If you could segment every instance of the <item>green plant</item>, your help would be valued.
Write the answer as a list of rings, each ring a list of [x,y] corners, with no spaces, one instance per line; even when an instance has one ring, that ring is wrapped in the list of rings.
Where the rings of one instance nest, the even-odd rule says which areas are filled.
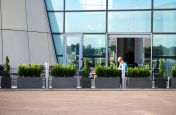
[[[159,62],[159,70],[158,75],[160,79],[163,79],[164,77],[164,64],[162,59],[160,59]]]
[[[27,64],[20,64],[18,67],[18,75],[21,76],[27,77],[28,75],[28,68],[29,68]]]
[[[96,69],[96,75],[99,77],[114,77],[118,76],[118,71],[117,67],[111,66],[112,67],[104,66],[96,66],[95,71]]]
[[[7,57],[6,55],[5,62],[3,69],[2,75],[5,77],[10,77],[10,68],[8,55]]]
[[[89,68],[90,67],[90,63],[88,59],[86,58],[85,57],[84,63],[84,67],[88,67]]]
[[[82,71],[82,76],[85,77],[89,77],[90,71],[88,67],[84,67]]]
[[[128,77],[149,77],[150,73],[149,72],[149,66],[146,66],[142,67],[137,67],[131,68],[133,67],[128,68]]]
[[[54,67],[51,68],[51,75],[55,77],[73,77],[76,73],[76,67],[73,65],[69,65],[65,66],[65,65],[56,64],[52,66]]]
[[[29,64],[31,65],[24,64],[20,64],[18,67],[18,74],[19,76],[30,77],[40,77],[43,69],[42,65],[38,64]]]
[[[171,72],[173,77],[176,77],[176,65],[172,66]]]

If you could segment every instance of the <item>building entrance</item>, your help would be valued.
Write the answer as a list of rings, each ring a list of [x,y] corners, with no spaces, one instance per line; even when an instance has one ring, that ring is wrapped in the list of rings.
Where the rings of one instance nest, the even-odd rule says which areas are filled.
[[[116,64],[117,64],[117,59],[119,56],[123,57],[126,62],[127,62],[129,66],[133,67],[137,66],[150,65],[151,63],[151,36],[149,35],[109,35],[108,38],[108,61],[109,65]]]

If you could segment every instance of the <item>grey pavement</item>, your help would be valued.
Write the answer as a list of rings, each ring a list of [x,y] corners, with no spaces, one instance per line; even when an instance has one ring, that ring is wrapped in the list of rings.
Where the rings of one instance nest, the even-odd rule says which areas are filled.
[[[118,90],[114,90],[112,89],[108,90],[104,89],[100,90],[89,90],[87,89],[81,90],[74,89],[76,90],[67,89],[59,90],[55,89],[51,90],[40,90],[38,89],[18,90],[12,89],[14,90],[0,90],[0,115],[176,115],[176,90],[171,90],[173,89],[168,90],[160,89],[151,90],[147,89],[145,90],[141,89],[137,90],[136,89]]]

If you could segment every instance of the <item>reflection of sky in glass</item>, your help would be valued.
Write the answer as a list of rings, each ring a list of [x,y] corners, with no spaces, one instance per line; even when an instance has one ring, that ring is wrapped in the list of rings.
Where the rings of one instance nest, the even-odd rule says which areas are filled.
[[[154,14],[154,32],[176,32],[176,20],[175,22],[176,18],[176,12],[174,11],[155,11]]]
[[[109,7],[108,5],[109,9],[150,9],[151,7],[151,0],[109,0]]]
[[[66,0],[66,10],[105,10],[106,8],[106,0]]]
[[[89,45],[91,45],[92,48],[104,48],[105,46],[105,35],[84,35],[84,41],[83,45],[86,47]]]
[[[154,37],[153,42],[153,46],[158,46],[162,45],[164,47],[171,48],[172,47],[176,47],[176,35],[154,35],[153,39]]]
[[[50,12],[49,15],[50,22],[51,26],[52,32],[63,32],[63,13],[56,12],[54,13],[55,12]]]
[[[176,0],[154,0],[154,8],[176,8]]]
[[[63,10],[63,0],[46,0],[47,9],[50,10]]]
[[[53,37],[55,45],[57,55],[62,55],[63,53],[63,35],[53,35]]]
[[[147,11],[140,12],[136,11],[130,12],[122,11],[124,12],[109,12],[108,19],[108,26],[109,32],[151,32],[151,12]]]
[[[105,21],[106,23],[105,18],[106,20],[105,16],[105,12],[75,12],[73,13],[69,12],[71,13],[66,13],[66,18],[65,25],[66,29],[65,27],[66,32],[105,32]]]

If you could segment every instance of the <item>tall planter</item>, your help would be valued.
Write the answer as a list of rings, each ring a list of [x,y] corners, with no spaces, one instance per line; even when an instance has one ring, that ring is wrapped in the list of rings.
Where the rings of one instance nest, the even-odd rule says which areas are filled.
[[[176,78],[174,77],[175,78],[171,78],[170,81],[170,88],[176,88]]]
[[[75,77],[53,77],[52,80],[52,88],[77,88],[77,78]]]
[[[120,78],[118,77],[96,77],[95,80],[95,84],[96,88],[120,88]]]
[[[128,84],[128,88],[152,88],[152,80],[148,77],[129,77],[127,82]]]
[[[43,86],[42,77],[18,77],[17,80],[17,88],[43,88]]]
[[[91,79],[86,77],[82,77],[81,80],[81,84],[82,88],[91,88]]]
[[[1,80],[1,88],[11,88],[11,77],[2,77]]]

